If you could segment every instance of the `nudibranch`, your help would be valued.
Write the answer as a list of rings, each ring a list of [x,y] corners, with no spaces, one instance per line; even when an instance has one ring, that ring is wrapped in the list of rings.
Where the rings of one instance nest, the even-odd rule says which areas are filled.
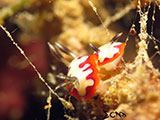
[[[99,52],[94,53],[98,58],[98,66],[100,67],[102,67],[100,66],[105,67],[106,70],[111,70],[116,69],[117,65],[120,61],[124,53],[125,43],[119,42],[113,42],[115,43],[110,42],[109,43],[102,46],[98,48],[99,50]]]
[[[98,86],[99,82],[98,72],[97,65],[98,59],[96,55],[90,55],[88,56],[84,56],[75,58],[71,63],[69,67],[69,70],[67,76],[74,77],[76,77],[78,81],[79,84],[74,86],[74,87],[70,92],[70,94],[79,100],[85,99],[89,99],[93,97],[96,91],[96,87]]]
[[[124,53],[125,43],[117,42],[111,43],[113,42],[109,42],[109,43],[102,46],[98,48],[99,50],[99,51],[94,53],[93,55],[78,57],[73,60],[69,66],[69,68],[67,76],[74,77],[76,77],[78,81],[79,84],[75,85],[74,86],[72,90],[68,93],[73,96],[79,100],[85,99],[89,99],[93,97],[96,93],[96,90],[99,84],[100,80],[98,73],[102,66],[106,68],[106,70],[111,70],[116,69],[117,65],[120,61]],[[67,89],[69,86],[68,84]]]

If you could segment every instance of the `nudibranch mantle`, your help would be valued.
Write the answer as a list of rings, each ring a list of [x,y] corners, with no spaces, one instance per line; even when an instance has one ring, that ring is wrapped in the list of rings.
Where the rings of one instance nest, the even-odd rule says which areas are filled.
[[[75,58],[71,63],[69,67],[68,76],[72,77],[76,77],[78,81],[79,84],[78,85],[74,85],[74,87],[72,91],[70,91],[70,94],[74,96],[75,97],[80,100],[83,99],[88,99],[94,96],[94,94],[96,90],[96,88],[99,82],[98,74],[98,70],[96,66],[97,66],[96,63],[97,65],[96,60],[97,62],[97,56],[93,55],[89,55],[91,56],[86,56]]]
[[[115,43],[113,44],[109,43],[100,47],[99,48],[100,52],[98,54],[99,61],[100,63],[104,62],[105,58],[109,58],[108,59],[113,57],[115,54],[119,52],[119,49],[113,46],[119,45],[122,43],[117,42],[119,43]]]
[[[107,70],[111,70],[115,68],[116,68],[117,65],[121,59],[124,53],[125,43],[118,42],[114,42],[114,43],[109,42],[109,43],[102,46],[97,49],[101,50],[97,53],[98,52],[94,53],[94,54],[98,56],[98,64],[99,66],[106,65],[104,66],[102,67],[106,67]]]

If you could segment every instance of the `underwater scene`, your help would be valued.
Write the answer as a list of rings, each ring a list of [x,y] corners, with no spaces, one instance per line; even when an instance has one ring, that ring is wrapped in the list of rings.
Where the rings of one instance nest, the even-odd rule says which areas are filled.
[[[160,120],[160,30],[160,0],[67,0],[0,0],[0,120]]]

